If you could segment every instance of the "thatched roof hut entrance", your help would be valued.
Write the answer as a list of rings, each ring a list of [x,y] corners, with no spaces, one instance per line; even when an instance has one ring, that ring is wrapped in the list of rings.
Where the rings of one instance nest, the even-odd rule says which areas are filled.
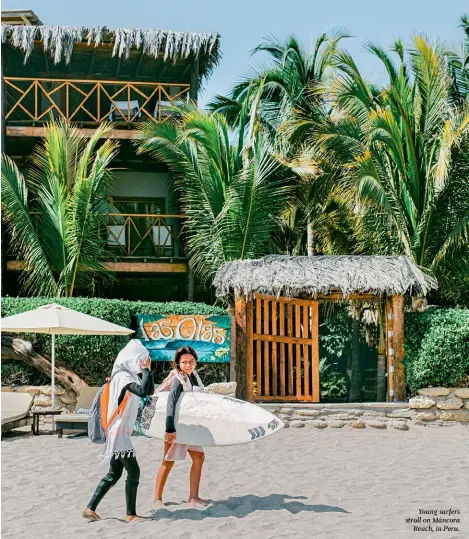
[[[373,256],[328,256],[298,257],[270,255],[258,260],[235,261],[224,264],[217,273],[214,283],[218,296],[230,300],[234,308],[236,324],[236,351],[234,359],[239,397],[252,401],[319,402],[319,318],[318,301],[374,301],[383,303],[382,323],[385,328],[385,341],[382,352],[382,366],[387,372],[387,401],[400,401],[405,399],[404,347],[404,294],[424,295],[431,289],[437,287],[437,282],[405,257]]]

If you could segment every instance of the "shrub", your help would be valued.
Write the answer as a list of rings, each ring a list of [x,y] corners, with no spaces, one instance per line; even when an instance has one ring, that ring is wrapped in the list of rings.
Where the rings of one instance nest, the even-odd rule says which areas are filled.
[[[158,303],[138,301],[137,302],[97,298],[14,298],[6,297],[2,299],[1,316],[5,317],[36,308],[47,303],[57,303],[78,311],[127,327],[135,329],[135,318],[136,313],[147,314],[181,314],[222,315],[227,314],[225,309],[200,303],[186,302],[174,302]],[[129,337],[121,336],[57,336],[56,341],[56,359],[91,385],[100,385],[109,373],[118,351],[127,343]],[[25,334],[24,338],[32,341],[38,353],[50,356],[51,339],[49,335],[39,334]],[[12,363],[2,364],[2,385],[17,383],[21,378],[18,372],[19,365],[12,369]],[[21,365],[25,377],[32,383],[30,370]],[[43,377],[38,373],[36,384],[43,383]],[[156,366],[157,371],[162,369]]]
[[[469,309],[440,309],[438,310],[431,310],[421,313],[405,313],[405,353],[406,383],[413,395],[420,389],[429,386],[446,386],[450,387],[466,385],[469,372]]]

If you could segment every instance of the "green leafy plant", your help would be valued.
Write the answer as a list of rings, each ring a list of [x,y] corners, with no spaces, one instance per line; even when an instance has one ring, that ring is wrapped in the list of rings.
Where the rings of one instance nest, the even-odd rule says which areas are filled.
[[[319,370],[321,398],[324,400],[336,398],[345,397],[348,393],[348,383],[347,376],[343,373],[333,370],[333,366],[327,361],[327,357],[320,360]]]
[[[405,355],[406,383],[413,395],[421,388],[431,386],[442,386],[453,387],[458,386],[467,387],[469,376],[469,309],[441,309],[422,313],[406,313],[405,322]]]
[[[270,235],[275,225],[273,217],[286,205],[287,189],[280,174],[281,166],[275,157],[273,149],[256,119],[256,98],[253,103],[247,102],[241,113],[239,125],[236,134],[230,129],[226,120],[220,113],[211,114],[199,110],[193,105],[176,108],[182,119],[179,123],[149,121],[143,124],[138,152],[149,153],[166,164],[174,175],[175,188],[180,196],[182,208],[186,217],[187,249],[192,267],[202,281],[209,281],[223,263],[230,260],[257,258],[266,254]]]
[[[2,155],[2,217],[11,236],[11,250],[25,265],[21,278],[23,291],[29,295],[74,296],[77,290],[93,293],[98,283],[109,281],[113,275],[104,267],[108,256],[99,230],[109,206],[106,200],[111,173],[109,166],[117,151],[117,142],[108,139],[101,143],[101,138],[112,128],[111,124],[101,124],[89,139],[80,134],[79,129],[61,121],[49,123],[45,129],[45,136],[34,149],[27,181],[9,156]]]

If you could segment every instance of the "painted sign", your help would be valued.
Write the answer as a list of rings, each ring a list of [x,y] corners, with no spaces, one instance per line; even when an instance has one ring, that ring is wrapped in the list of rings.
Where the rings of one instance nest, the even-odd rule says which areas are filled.
[[[231,317],[227,316],[179,315],[157,315],[137,314],[137,336],[149,351],[152,361],[171,361],[177,349],[183,346],[190,346],[194,348],[201,362],[230,362],[230,339]]]

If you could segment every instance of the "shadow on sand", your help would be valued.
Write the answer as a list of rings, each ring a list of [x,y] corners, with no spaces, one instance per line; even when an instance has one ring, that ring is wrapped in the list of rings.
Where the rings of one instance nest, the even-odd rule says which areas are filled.
[[[316,512],[320,513],[329,512],[336,512],[349,514],[349,512],[340,507],[319,504],[315,505],[310,505],[298,500],[306,500],[307,496],[293,496],[281,494],[271,494],[263,497],[253,495],[249,495],[238,497],[230,497],[225,500],[221,500],[214,502],[210,500],[213,504],[204,509],[191,508],[184,504],[178,509],[171,511],[165,508],[160,508],[154,511],[150,518],[154,520],[178,520],[182,519],[197,520],[202,520],[206,518],[215,518],[233,516],[237,518],[243,518],[257,511],[267,511],[280,510],[284,509],[293,514],[297,514],[301,512]],[[173,506],[176,504],[168,504],[168,506]]]

